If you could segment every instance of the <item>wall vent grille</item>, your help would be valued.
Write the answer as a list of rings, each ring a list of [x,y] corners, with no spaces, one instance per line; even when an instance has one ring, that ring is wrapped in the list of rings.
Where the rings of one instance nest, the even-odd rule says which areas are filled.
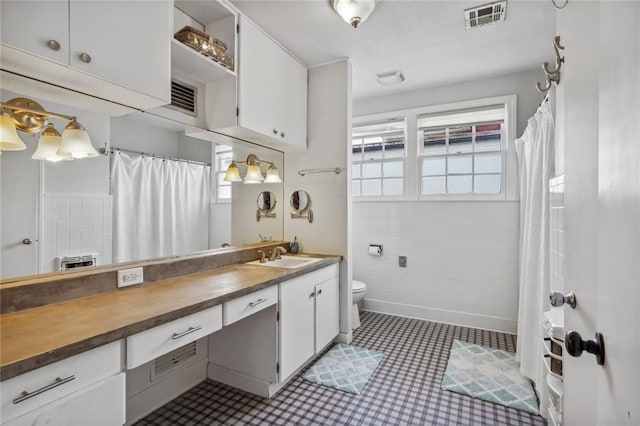
[[[196,356],[197,352],[197,346],[195,341],[168,353],[154,360],[154,375],[156,376],[161,375],[182,364]]]
[[[171,108],[190,115],[195,116],[197,115],[197,88],[175,79],[172,79],[171,86]]]
[[[505,21],[506,17],[506,0],[503,0],[464,10],[466,29],[478,28],[479,27],[497,22]]]

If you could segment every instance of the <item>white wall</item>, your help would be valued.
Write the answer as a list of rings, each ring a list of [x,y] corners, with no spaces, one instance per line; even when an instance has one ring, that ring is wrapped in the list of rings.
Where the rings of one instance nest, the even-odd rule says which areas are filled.
[[[340,270],[340,331],[343,340],[350,340],[351,330],[351,320],[350,311],[352,302],[351,285],[351,273],[350,222],[351,214],[350,191],[350,169],[351,155],[350,151],[351,119],[351,65],[347,60],[309,69],[308,92],[308,150],[302,153],[285,153],[285,196],[286,200],[284,234],[286,239],[292,239],[297,236],[303,251],[308,252],[340,254],[344,257]],[[288,200],[292,192],[301,189],[309,193],[315,220],[311,224],[307,220],[290,218]],[[337,175],[330,173],[309,174],[303,177],[296,174],[299,169],[330,168],[339,167],[344,171]]]
[[[402,202],[354,202],[353,218],[354,224],[354,278],[364,281],[368,287],[364,308],[373,310],[469,326],[515,333],[517,328],[518,280],[519,203],[515,201],[462,201],[450,202],[406,201]],[[521,134],[543,96],[536,91],[535,83],[544,77],[538,69],[513,74],[369,99],[354,101],[354,115],[359,116],[513,94],[517,94],[517,136]],[[385,253],[379,258],[368,256],[367,251],[368,243],[383,243]],[[407,268],[398,267],[399,255],[408,256]]]

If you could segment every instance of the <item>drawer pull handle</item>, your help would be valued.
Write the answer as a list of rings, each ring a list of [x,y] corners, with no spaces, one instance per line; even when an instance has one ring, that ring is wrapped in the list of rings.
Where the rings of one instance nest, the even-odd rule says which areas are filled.
[[[197,326],[195,327],[189,327],[186,331],[179,333],[174,333],[172,337],[173,340],[179,339],[180,338],[197,331],[201,330],[202,328],[201,326]]]
[[[250,308],[251,307],[254,307],[268,301],[268,299],[266,298],[261,298],[254,302],[249,303]]]
[[[75,380],[75,375],[72,375],[63,379],[57,377],[54,382],[32,392],[23,391],[18,398],[13,399],[13,404],[17,404],[38,395],[55,388],[71,381]]]

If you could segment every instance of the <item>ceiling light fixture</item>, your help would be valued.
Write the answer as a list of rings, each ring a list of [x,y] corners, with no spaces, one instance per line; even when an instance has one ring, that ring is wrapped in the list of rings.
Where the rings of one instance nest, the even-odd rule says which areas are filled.
[[[282,181],[276,167],[272,162],[261,160],[254,154],[250,154],[245,161],[232,161],[228,167],[224,179],[225,181],[234,182],[243,182],[247,184],[270,183],[281,183]],[[247,165],[247,168],[244,179],[241,176],[238,164]],[[266,174],[266,178],[262,173],[261,164],[267,164],[268,166]]]
[[[368,18],[377,6],[378,0],[331,0],[333,9],[348,23],[355,29]]]
[[[379,84],[384,86],[402,83],[406,80],[403,74],[400,70],[393,71],[382,73],[376,75],[376,79]]]
[[[46,129],[42,133],[38,142],[38,147],[32,157],[32,159],[54,161],[67,160],[98,156],[98,152],[94,148],[86,131],[75,117],[47,111],[39,104],[31,99],[23,98],[15,98],[0,104],[0,151],[8,151],[25,150],[26,146],[19,137],[16,130],[28,133],[35,133],[40,131],[47,125]],[[57,118],[69,121],[61,137],[51,123],[47,123],[48,118]]]

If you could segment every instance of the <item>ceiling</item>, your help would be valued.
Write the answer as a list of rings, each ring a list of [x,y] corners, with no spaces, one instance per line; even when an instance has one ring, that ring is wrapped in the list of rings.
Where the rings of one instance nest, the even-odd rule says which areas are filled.
[[[349,57],[353,66],[353,99],[360,99],[420,88],[431,87],[536,68],[543,62],[555,60],[551,45],[555,32],[555,10],[550,0],[508,0],[506,21],[466,31],[463,12],[466,8],[487,4],[488,0],[469,1],[397,0],[380,0],[378,7],[364,24],[355,31],[334,12],[328,0],[232,0],[233,5],[262,28],[305,64],[311,67]],[[380,86],[375,79],[376,74],[401,69],[407,80],[397,85]]]

